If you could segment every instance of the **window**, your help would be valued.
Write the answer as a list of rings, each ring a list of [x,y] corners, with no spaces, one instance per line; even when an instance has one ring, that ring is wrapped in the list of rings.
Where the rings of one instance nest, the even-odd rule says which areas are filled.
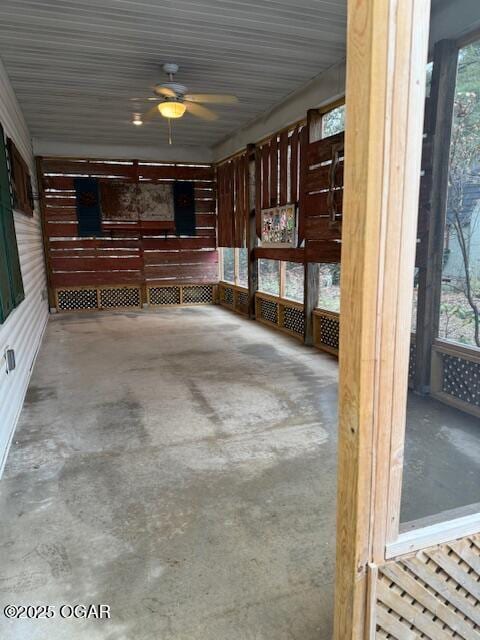
[[[334,263],[329,264],[319,264],[319,290],[318,307],[326,310],[338,312],[340,311],[340,264]]]
[[[324,114],[322,118],[322,138],[328,137],[344,131],[345,127],[345,105],[341,105]]]
[[[10,169],[13,200],[13,205],[15,209],[33,217],[34,204],[33,203],[33,195],[30,174],[26,163],[12,140],[8,138],[7,143],[10,165]]]
[[[236,285],[241,287],[248,288],[248,248],[220,248],[220,258],[222,269],[222,280]]]
[[[286,262],[284,263],[285,273],[285,287],[284,296],[289,299],[303,303],[304,299],[304,266],[302,263]]]
[[[14,224],[6,149],[3,130],[0,126],[0,323],[4,322],[10,313],[24,298],[24,293]]]
[[[235,279],[235,256],[233,248],[222,248],[221,252],[222,256],[222,279],[227,282],[234,283]]]
[[[238,253],[238,263],[237,284],[242,287],[248,288],[248,248],[240,248],[236,250]]]
[[[279,296],[280,292],[280,261],[275,260],[259,259],[258,264],[259,290],[272,295]]]

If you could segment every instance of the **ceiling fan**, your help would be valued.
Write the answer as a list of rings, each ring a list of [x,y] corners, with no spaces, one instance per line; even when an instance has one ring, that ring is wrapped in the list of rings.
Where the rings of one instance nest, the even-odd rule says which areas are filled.
[[[209,121],[217,120],[218,116],[215,112],[200,103],[220,104],[227,105],[238,103],[238,99],[235,95],[219,94],[201,94],[187,93],[187,87],[174,81],[174,77],[179,69],[179,65],[172,63],[165,63],[162,68],[168,77],[168,81],[157,85],[154,88],[155,97],[149,98],[146,100],[159,102],[143,116],[143,120],[148,120],[158,114],[168,119],[177,119],[183,117],[186,112],[201,119]]]

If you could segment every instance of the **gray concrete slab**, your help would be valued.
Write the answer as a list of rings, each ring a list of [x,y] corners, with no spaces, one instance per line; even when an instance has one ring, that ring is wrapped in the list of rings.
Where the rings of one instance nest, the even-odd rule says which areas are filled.
[[[157,313],[68,315],[52,317],[33,375],[0,490],[0,639],[10,640],[331,640],[335,535],[337,361],[290,338],[218,307],[163,309]],[[408,411],[402,520],[410,520],[478,500],[480,461],[480,421],[433,401],[411,396]],[[61,604],[105,603],[111,606],[111,620],[7,620],[1,615],[5,604]]]
[[[405,448],[405,462],[402,493],[401,522],[407,522],[480,502],[480,423],[479,419],[433,399],[417,396],[411,393],[408,400]]]
[[[24,408],[0,488],[0,604],[44,604],[105,603],[111,605],[112,620],[6,620],[0,615],[1,640],[227,640],[328,640],[331,634],[335,533],[336,401],[337,361],[282,335],[217,307],[162,309],[159,313],[53,316],[33,374]]]

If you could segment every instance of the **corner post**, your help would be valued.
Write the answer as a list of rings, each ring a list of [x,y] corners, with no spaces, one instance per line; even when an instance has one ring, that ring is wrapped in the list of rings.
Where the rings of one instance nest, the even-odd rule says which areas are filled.
[[[429,393],[431,382],[432,350],[433,341],[438,337],[440,312],[444,241],[447,203],[450,147],[458,58],[458,49],[454,41],[442,40],[436,44],[434,49],[432,82],[429,102],[431,115],[429,119],[432,139],[430,155],[432,161],[430,186],[425,215],[427,230],[422,240],[425,244],[424,258],[419,269],[416,338],[416,363],[414,381],[414,390],[421,394]]]
[[[368,568],[369,562],[380,563],[385,559],[385,544],[398,527],[407,385],[411,311],[421,159],[430,0],[349,0],[348,6],[344,210],[342,244],[339,409],[339,440],[337,506],[337,550],[334,631],[334,640],[364,640],[367,636]]]
[[[318,306],[319,288],[319,268],[317,263],[305,262],[304,267],[304,343],[307,345],[312,345],[314,341],[313,314],[313,310]],[[321,139],[322,135],[322,115],[320,109],[310,109],[307,113],[307,144]],[[307,150],[303,144],[301,147],[301,153],[306,154]],[[304,211],[300,211],[300,215],[305,215]]]
[[[248,278],[249,316],[252,320],[256,317],[255,295],[258,290],[258,261],[255,256],[255,249],[258,245],[258,241],[256,227],[257,203],[257,192],[261,186],[257,182],[257,164],[258,160],[255,144],[247,144],[247,151],[248,175],[248,211],[247,234],[248,264]]]

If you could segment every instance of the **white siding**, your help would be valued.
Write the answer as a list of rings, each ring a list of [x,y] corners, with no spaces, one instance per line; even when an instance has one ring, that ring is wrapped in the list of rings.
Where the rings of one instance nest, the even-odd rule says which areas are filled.
[[[25,295],[25,299],[10,315],[0,328],[0,475],[3,470],[8,450],[27,389],[33,363],[40,344],[48,316],[47,301],[42,298],[46,285],[40,219],[37,207],[34,217],[30,218],[19,213],[15,213],[15,223]],[[24,158],[28,162],[33,181],[36,176],[29,132],[11,86],[3,65],[0,60],[0,120],[7,136],[11,137]],[[8,376],[5,371],[4,351],[7,345],[15,349],[17,367]],[[37,186],[34,181],[34,192]]]

